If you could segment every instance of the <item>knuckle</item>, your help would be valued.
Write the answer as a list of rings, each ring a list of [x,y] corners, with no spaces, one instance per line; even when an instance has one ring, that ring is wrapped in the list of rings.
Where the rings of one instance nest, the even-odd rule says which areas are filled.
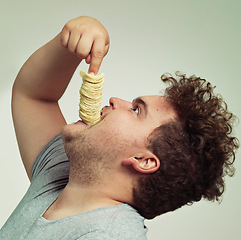
[[[104,38],[105,37],[105,33],[102,31],[97,31],[96,33],[96,37],[99,38]]]
[[[78,51],[76,54],[79,58],[84,59],[85,57],[82,53],[78,53]]]
[[[71,22],[66,23],[63,28],[64,29],[71,32],[73,31],[84,32],[88,31],[88,27],[84,25],[76,24],[75,22],[69,21]]]
[[[65,24],[63,28],[65,30],[70,31],[71,29],[71,23],[69,22]]]
[[[72,47],[67,47],[69,48],[69,52],[73,53],[74,54],[75,53],[75,49]]]
[[[76,54],[79,58],[83,59],[87,58],[87,57],[89,53],[87,52],[77,51]]]
[[[60,39],[60,41],[63,47],[64,45],[66,48],[66,41],[63,35],[62,35]]]

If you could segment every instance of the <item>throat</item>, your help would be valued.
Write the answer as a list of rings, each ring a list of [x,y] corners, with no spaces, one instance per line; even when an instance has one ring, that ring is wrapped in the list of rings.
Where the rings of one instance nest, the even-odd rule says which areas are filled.
[[[97,209],[105,207],[119,205],[123,203],[110,198],[102,193],[87,189],[78,189],[72,188],[67,185],[56,200],[52,203],[42,216],[44,218],[47,220],[55,220],[73,216],[81,214]]]

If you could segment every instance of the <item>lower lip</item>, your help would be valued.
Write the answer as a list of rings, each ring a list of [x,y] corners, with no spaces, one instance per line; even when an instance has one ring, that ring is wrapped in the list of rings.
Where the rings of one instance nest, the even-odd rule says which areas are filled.
[[[81,120],[79,120],[75,123],[73,124],[82,124],[80,125],[87,127],[91,127],[85,123]]]
[[[82,121],[83,120],[79,120],[74,124],[81,124],[88,125]]]

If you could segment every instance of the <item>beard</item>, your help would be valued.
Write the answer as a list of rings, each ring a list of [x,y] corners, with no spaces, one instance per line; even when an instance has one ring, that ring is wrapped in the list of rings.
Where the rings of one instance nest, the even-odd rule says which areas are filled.
[[[108,140],[104,141],[107,143],[105,143],[98,137],[92,129],[87,129],[79,131],[72,131],[68,127],[64,128],[61,134],[64,144],[65,150],[70,162],[70,168],[69,177],[70,181],[74,181],[76,183],[84,185],[89,185],[98,184],[104,176],[111,172],[116,155],[112,152],[108,151]]]

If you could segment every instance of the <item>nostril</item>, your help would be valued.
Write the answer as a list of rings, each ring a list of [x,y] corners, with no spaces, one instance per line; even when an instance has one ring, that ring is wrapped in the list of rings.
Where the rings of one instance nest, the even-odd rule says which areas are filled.
[[[110,106],[113,108],[115,107],[114,102],[115,102],[115,98],[113,97],[111,97],[109,101]]]
[[[110,102],[110,105],[111,109],[114,109],[114,103],[112,102]]]

